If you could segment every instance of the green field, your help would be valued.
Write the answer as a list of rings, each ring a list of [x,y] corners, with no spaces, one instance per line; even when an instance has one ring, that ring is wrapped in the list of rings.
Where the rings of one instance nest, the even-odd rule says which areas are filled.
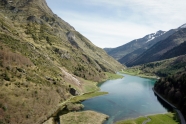
[[[119,79],[123,78],[123,76],[118,74],[108,73],[110,72],[105,72],[105,74],[106,74],[108,79],[110,80]]]
[[[74,97],[69,101],[73,103],[74,103],[82,101],[88,99],[98,96],[108,94],[108,92],[94,92],[90,93],[86,93],[82,95]]]
[[[158,77],[152,74],[148,73],[144,73],[140,70],[136,68],[129,68],[127,69],[119,72],[125,74],[133,75],[145,78],[155,79],[159,78]]]
[[[178,124],[180,123],[176,121],[175,118],[175,114],[173,113],[165,113],[167,114],[162,114],[152,115],[146,116],[148,117],[146,118],[147,117],[141,117],[134,119],[127,120],[121,121],[116,122],[116,124],[142,124],[145,120],[149,120],[147,118],[150,118],[152,120],[146,124]]]

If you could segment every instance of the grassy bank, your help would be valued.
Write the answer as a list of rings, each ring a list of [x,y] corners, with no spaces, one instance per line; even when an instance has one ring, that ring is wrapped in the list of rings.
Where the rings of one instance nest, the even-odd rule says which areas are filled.
[[[144,73],[140,70],[139,69],[131,68],[132,69],[128,69],[120,71],[120,73],[132,75],[137,76],[144,78],[157,79],[158,77],[154,75],[146,73]]]
[[[82,101],[88,99],[98,96],[108,94],[108,92],[93,92],[89,93],[86,93],[82,95],[74,97],[68,102],[70,102],[74,103]]]
[[[73,111],[78,111],[82,109],[83,107],[84,106],[80,103],[83,101],[97,96],[108,94],[108,92],[102,92],[98,91],[100,90],[97,84],[98,84],[97,82],[89,81],[90,80],[85,80],[81,78],[79,78],[79,79],[81,83],[81,87],[79,87],[77,86],[72,84],[71,87],[72,87],[78,91],[80,95],[71,97],[71,98],[59,104],[59,108],[62,108],[54,115],[60,115],[61,121],[64,121],[66,123],[66,121],[70,120],[72,121],[67,122],[67,124],[70,123],[75,123],[79,122],[84,123],[93,123],[93,119],[92,121],[91,118],[96,118],[101,121],[98,122],[94,122],[95,124],[99,124],[103,122],[106,119],[104,118],[108,118],[108,116],[101,114],[97,112],[90,111],[84,112],[80,112],[81,114]],[[112,80],[122,78],[124,77],[121,75],[111,73],[107,72],[105,72],[106,77],[105,81],[108,80]],[[79,116],[77,117],[81,119],[80,120],[72,119],[76,116]],[[91,114],[92,114],[92,116],[88,116]],[[85,118],[89,118],[90,119],[85,119]],[[49,122],[50,122],[50,120],[46,121]],[[87,120],[91,120],[91,121],[87,121]],[[86,115],[87,114],[89,115]]]
[[[112,80],[119,79],[123,78],[123,76],[118,74],[108,73],[110,72],[105,72],[105,73],[107,76],[107,80]]]
[[[180,123],[176,121],[175,118],[175,114],[173,113],[165,113],[167,114],[162,114],[152,115],[146,116],[148,117],[146,118],[147,117],[141,117],[134,119],[127,120],[121,121],[116,122],[116,124],[141,124],[148,118],[152,119],[151,120],[151,121],[147,123],[149,124],[178,124]]]

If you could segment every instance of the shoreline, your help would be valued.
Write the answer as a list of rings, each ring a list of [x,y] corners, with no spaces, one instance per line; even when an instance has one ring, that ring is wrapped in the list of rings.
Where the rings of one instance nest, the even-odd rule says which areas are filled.
[[[160,78],[158,77],[154,75],[155,76],[150,76],[137,74],[127,72],[121,71],[119,72],[122,74],[126,74],[134,76],[138,76],[138,77],[150,79],[154,79],[158,80]]]
[[[157,96],[158,97],[168,104],[175,110],[179,117],[180,123],[182,124],[186,124],[185,119],[181,112],[178,108],[168,101],[163,97],[153,88],[152,89],[153,91]]]
[[[169,116],[169,113],[171,115],[172,114],[176,114],[171,112],[165,112],[167,113],[163,113],[151,114],[146,115],[137,117],[135,118],[130,118],[118,121],[115,122],[115,124],[127,124],[131,122],[137,122],[141,121],[142,122],[146,121],[147,118],[150,118],[152,122],[153,121],[155,121],[151,118],[153,117],[162,116],[160,115]],[[172,119],[173,121],[173,116]]]

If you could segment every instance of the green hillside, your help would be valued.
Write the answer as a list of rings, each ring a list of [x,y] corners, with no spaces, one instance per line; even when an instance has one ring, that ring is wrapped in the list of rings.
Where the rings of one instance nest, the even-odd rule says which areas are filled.
[[[171,76],[175,74],[181,74],[185,72],[186,70],[185,71],[186,63],[186,55],[182,55],[182,56],[175,57],[170,59],[167,59],[160,61],[153,62],[140,65],[131,67],[126,69],[126,70],[123,71],[133,74],[131,73],[138,75],[143,74],[148,76],[152,76],[155,75],[161,77],[166,77]]]
[[[66,22],[53,13],[48,7],[45,0],[16,0],[12,1],[2,0],[0,2],[0,77],[0,123],[10,123],[19,124],[23,123],[32,124],[42,123],[59,109],[59,104],[64,102],[71,98],[73,95],[82,94],[86,92],[92,92],[98,90],[95,83],[86,80],[90,80],[96,82],[100,82],[109,78],[106,72],[113,73],[125,67],[106,54],[106,52],[92,44],[89,40],[82,35]],[[75,88],[75,94],[72,92]]]

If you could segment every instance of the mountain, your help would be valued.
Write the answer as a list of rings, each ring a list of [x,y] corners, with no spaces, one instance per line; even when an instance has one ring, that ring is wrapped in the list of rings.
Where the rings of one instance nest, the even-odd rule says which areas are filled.
[[[186,24],[184,24],[179,27],[177,28],[179,29],[186,28]]]
[[[45,0],[0,0],[0,75],[0,123],[10,123],[19,124],[23,123],[32,124],[39,124],[43,122],[52,115],[59,109],[59,104],[69,100],[73,95],[82,94],[88,92],[94,91],[98,89],[93,81],[100,82],[108,78],[105,72],[110,72],[112,73],[125,67],[108,55],[105,51],[91,43],[88,39],[81,34],[72,26],[53,13],[47,5]]]
[[[152,40],[140,48],[137,49],[130,53],[129,53],[121,58],[121,59],[118,60],[119,62],[127,66],[129,66],[132,61],[134,60],[140,55],[152,46],[158,42],[165,39],[171,35],[176,31],[176,29],[172,29],[168,31],[161,35],[157,36]]]
[[[151,62],[156,61],[163,60],[168,58],[175,57],[178,55],[183,55],[185,53],[184,50],[184,43],[186,40],[186,28],[181,28],[178,30],[173,34],[166,39],[159,42],[154,45],[139,56],[130,63],[129,66],[137,65]],[[180,45],[182,46],[179,46]]]
[[[107,53],[113,49],[114,48],[104,48],[104,49]]]
[[[186,53],[186,41],[184,41],[184,42],[179,45],[180,46],[175,47],[172,49],[168,51],[164,54],[162,55],[160,59],[167,59],[182,55],[185,55]]]
[[[135,58],[145,51],[158,42],[165,39],[176,31],[177,30],[171,30],[166,32],[161,30],[156,32],[157,33],[152,33],[147,35],[142,38],[137,39],[116,48],[113,48],[108,51],[107,47],[106,49],[105,47],[106,52],[121,63],[124,64],[128,65],[128,63]]]

